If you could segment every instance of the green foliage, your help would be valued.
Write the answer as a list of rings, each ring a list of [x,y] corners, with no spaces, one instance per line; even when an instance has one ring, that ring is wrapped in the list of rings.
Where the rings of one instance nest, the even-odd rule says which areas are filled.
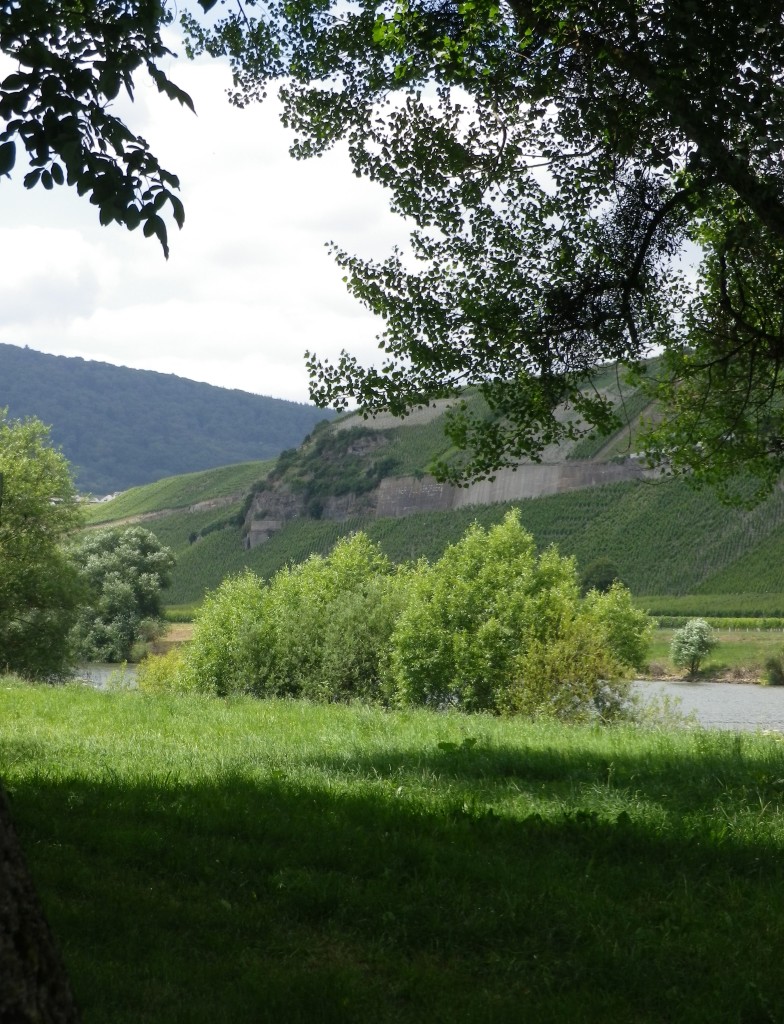
[[[170,680],[171,688],[185,688],[218,695],[246,692],[252,688],[263,673],[266,657],[261,638],[263,626],[263,584],[252,573],[246,571],[237,576],[227,578],[215,591],[207,595],[197,615],[193,637],[187,648],[182,664],[172,660],[168,667],[173,671]],[[156,679],[164,680],[167,670],[166,666],[156,674]]]
[[[652,349],[664,352],[652,389],[666,420],[647,442],[651,456],[674,470],[718,481],[748,468],[770,488],[784,468],[784,412],[778,385],[784,294],[778,269],[784,259],[784,188],[781,175],[784,103],[778,89],[784,28],[776,3],[729,5],[722,0],[693,3],[535,3],[401,4],[392,0],[357,0],[347,11],[340,0],[304,0],[294,6],[275,4],[231,11],[207,30],[186,15],[194,50],[226,55],[232,60],[237,104],[261,98],[282,79],[283,120],[296,128],[295,157],[311,157],[346,142],[355,172],[387,188],[392,208],[411,225],[410,243],[380,261],[334,251],[350,292],[384,322],[379,362],[366,368],[345,351],[334,364],[308,354],[313,397],[321,403],[400,412],[474,384],[488,402],[488,415],[459,410],[450,423],[450,437],[467,455],[443,467],[445,474],[481,476],[594,426],[600,435],[619,421],[605,394],[583,390],[592,367],[616,360],[632,366]],[[694,275],[682,272],[696,245],[703,257]]]
[[[362,424],[331,431],[323,430],[314,435],[298,450],[287,450],[281,454],[259,490],[265,489],[274,482],[283,481],[294,491],[302,495],[314,518],[320,518],[320,513],[314,515],[313,511],[322,507],[324,498],[349,494],[360,495],[375,489],[383,477],[393,474],[397,462],[386,453],[387,437],[383,434]]]
[[[391,592],[405,580],[403,575],[390,576],[389,562],[364,534],[359,533],[338,542],[327,557],[312,556],[305,563],[279,571],[269,583],[264,609],[269,648],[269,660],[266,678],[260,680],[257,692],[264,694],[287,692],[316,699],[379,698],[383,667],[388,641],[401,600],[400,595]]]
[[[231,481],[232,469],[228,465],[275,457],[280,450],[298,443],[317,422],[332,415],[308,405],[216,387],[166,374],[41,353],[11,345],[0,344],[0,378],[4,383],[4,399],[13,416],[33,415],[52,425],[52,437],[73,464],[79,489],[101,495],[179,474],[191,474],[219,466],[218,495],[247,490],[265,472],[262,466],[254,476],[247,465],[239,470],[236,481]],[[208,493],[210,476],[183,482],[183,494],[173,482],[170,494],[162,493],[160,507],[177,507],[214,496]],[[131,500],[128,511],[113,514],[131,515],[149,509],[142,507],[157,498],[143,494]]]
[[[592,647],[586,649],[586,672],[581,675],[579,652],[568,655],[577,679],[558,676],[561,685],[576,690],[572,698],[558,697],[552,705],[562,716],[592,713],[611,718],[626,701],[621,675],[644,659],[650,628],[646,616],[633,606],[627,591],[617,584],[605,596],[592,592],[582,612],[574,563],[550,549],[537,558],[531,537],[521,526],[516,512],[488,532],[475,525],[432,566],[423,560],[395,571],[380,550],[361,532],[340,540],[326,557],[314,554],[304,562],[282,568],[265,584],[249,571],[227,580],[205,599],[182,662],[171,662],[172,685],[217,694],[252,693],[258,696],[294,696],[320,700],[390,700],[402,704],[489,711],[544,710],[541,700],[520,696],[507,700],[509,684],[536,662],[537,643],[553,649],[562,659],[578,634],[592,636]],[[156,667],[150,688],[160,688],[169,669]],[[548,670],[558,675],[556,658]]]
[[[611,426],[608,432],[593,432],[578,440],[566,454],[566,459],[592,459],[601,454],[605,454],[607,449],[611,448],[619,454],[631,452],[631,440],[639,431],[639,418],[641,413],[651,405],[651,397],[641,388],[634,389],[615,380],[609,395],[613,403],[618,419],[617,423]],[[595,386],[599,386],[598,382],[594,381]]]
[[[564,620],[555,634],[542,637],[533,637],[516,661],[514,678],[500,701],[504,711],[533,717],[550,717],[571,721],[590,720],[613,721],[629,714],[629,683],[624,677],[624,667],[589,617],[575,616]]]
[[[168,693],[187,693],[194,689],[191,675],[186,671],[183,652],[178,648],[174,648],[165,654],[146,658],[137,667],[136,678],[138,687],[143,693],[156,696]]]
[[[589,591],[582,607],[582,613],[590,624],[594,635],[602,646],[607,649],[618,662],[627,667],[640,671],[646,666],[654,628],[653,620],[634,605],[630,591],[616,580],[606,592]]]
[[[136,645],[154,639],[163,626],[161,592],[168,585],[175,560],[173,554],[159,542],[155,535],[139,526],[121,530],[98,530],[85,532],[70,550],[70,556],[77,567],[86,589],[86,600],[80,610],[71,638],[79,657],[86,660],[118,662],[130,659]]]
[[[592,590],[603,592],[607,591],[619,577],[617,566],[607,558],[599,558],[590,563],[581,574],[581,590],[585,594]]]
[[[66,183],[98,208],[101,225],[116,222],[132,230],[143,224],[144,237],[156,236],[168,257],[167,225],[162,215],[166,206],[180,229],[185,219],[182,203],[175,193],[179,186],[178,177],[162,168],[145,140],[131,131],[116,111],[114,101],[122,89],[133,100],[134,78],[144,68],[159,91],[193,110],[191,98],[171,81],[159,65],[167,65],[173,53],[164,45],[160,33],[169,19],[165,6],[143,0],[97,0],[89,6],[58,1],[44,4],[3,4],[0,26],[0,49],[13,70],[0,84],[0,175],[9,174],[15,165],[17,140],[24,148],[31,167],[22,181],[27,189],[40,184],[46,191]]]
[[[29,677],[44,678],[59,676],[68,670],[71,660],[68,636],[82,594],[77,572],[60,547],[60,541],[80,523],[80,512],[68,463],[63,455],[51,445],[48,429],[38,420],[13,421],[3,411],[0,415],[0,624],[0,667]]]
[[[214,593],[208,595],[198,614],[193,636],[185,654],[182,670],[190,685],[215,694],[250,692],[260,696],[302,696],[319,699],[379,698],[387,643],[405,595],[406,572],[391,573],[389,563],[364,535],[356,534],[339,542],[327,557],[314,555],[301,564],[279,570],[267,586],[249,571],[225,581]]]
[[[455,706],[468,711],[508,711],[578,717],[591,713],[610,718],[618,714],[626,699],[623,672],[641,658],[651,632],[645,616],[632,607],[628,593],[617,584],[608,595],[596,595],[582,611],[574,562],[550,548],[537,558],[532,537],[522,527],[516,510],[487,532],[476,524],[431,567],[420,569],[392,637],[391,662],[396,699],[403,704],[420,704],[437,708]]]
[[[471,711],[498,710],[500,696],[508,682],[512,662],[533,618],[530,605],[533,594],[541,587],[532,538],[520,528],[519,521],[511,512],[503,524],[486,533],[478,526],[471,527],[461,541],[449,547],[433,567],[422,567],[413,585],[409,601],[397,625],[392,640],[392,664],[397,699],[404,704],[425,705],[436,708],[455,706]],[[569,586],[569,565],[559,583]]]
[[[700,666],[704,660],[716,647],[717,641],[713,628],[703,619],[695,618],[673,634],[670,651],[672,663],[678,667],[686,668],[691,677],[699,671]]]
[[[784,686],[784,652],[780,652],[766,659],[765,663],[766,677],[766,683],[770,686]]]

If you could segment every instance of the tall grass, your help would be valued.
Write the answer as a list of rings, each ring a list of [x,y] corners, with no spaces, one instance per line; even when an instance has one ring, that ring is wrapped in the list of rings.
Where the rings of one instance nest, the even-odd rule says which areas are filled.
[[[6,680],[0,686],[0,769],[34,877],[68,966],[86,1024],[317,1022],[511,1022],[742,1022],[784,1020],[780,954],[784,941],[784,830],[781,738],[730,734],[569,728],[465,716],[273,702],[149,698],[137,693],[100,693],[76,687],[31,689]]]

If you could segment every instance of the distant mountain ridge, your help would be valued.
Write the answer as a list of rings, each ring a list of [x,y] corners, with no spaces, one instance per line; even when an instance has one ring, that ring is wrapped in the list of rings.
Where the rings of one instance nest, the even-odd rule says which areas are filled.
[[[36,417],[52,427],[52,438],[72,464],[80,489],[101,495],[164,478],[229,464],[272,458],[282,450],[298,445],[317,423],[331,415],[310,405],[221,388],[154,371],[138,370],[75,357],[56,356],[0,342],[0,407],[7,407],[11,418]]]

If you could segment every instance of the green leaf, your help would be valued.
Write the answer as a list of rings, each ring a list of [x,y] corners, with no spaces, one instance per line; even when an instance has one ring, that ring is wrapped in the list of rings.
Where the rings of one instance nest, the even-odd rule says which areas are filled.
[[[169,197],[171,204],[175,221],[180,229],[183,227],[185,216],[183,205],[179,198],[171,194]]]
[[[217,0],[198,0],[199,4],[206,14],[217,4]]]
[[[0,145],[0,175],[9,174],[15,165],[16,153],[16,147],[14,141],[10,141]]]
[[[4,93],[14,91],[26,87],[29,80],[29,76],[19,73],[12,73],[6,77],[0,85],[0,90]]]
[[[164,73],[151,62],[147,62],[148,71],[159,91],[165,94],[169,99],[178,101],[183,105],[187,106],[191,111],[195,113],[195,109],[191,97],[185,92],[168,79]]]
[[[124,217],[125,223],[129,230],[133,230],[138,227],[141,220],[141,216],[139,210],[135,207],[131,206],[126,209]]]

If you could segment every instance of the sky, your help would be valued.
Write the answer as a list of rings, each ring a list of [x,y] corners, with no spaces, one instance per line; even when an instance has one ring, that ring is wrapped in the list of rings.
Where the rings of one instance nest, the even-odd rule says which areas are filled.
[[[0,341],[41,351],[173,374],[214,385],[298,401],[308,401],[308,379],[302,355],[306,349],[334,359],[343,347],[368,363],[375,360],[380,322],[347,294],[341,272],[325,249],[328,241],[364,257],[382,258],[408,235],[402,221],[390,213],[382,189],[354,176],[346,153],[338,151],[308,162],[296,162],[288,155],[289,135],[279,123],[274,99],[241,111],[231,106],[225,93],[232,81],[227,65],[206,57],[190,63],[184,56],[162,65],[169,77],[192,96],[197,114],[166,99],[139,75],[135,101],[126,114],[131,128],[148,140],[163,166],[179,175],[186,217],[182,232],[170,221],[170,259],[165,261],[158,242],[115,225],[100,227],[96,208],[68,187],[26,190],[21,185],[24,169],[0,180],[0,242],[4,269],[0,281]]]

